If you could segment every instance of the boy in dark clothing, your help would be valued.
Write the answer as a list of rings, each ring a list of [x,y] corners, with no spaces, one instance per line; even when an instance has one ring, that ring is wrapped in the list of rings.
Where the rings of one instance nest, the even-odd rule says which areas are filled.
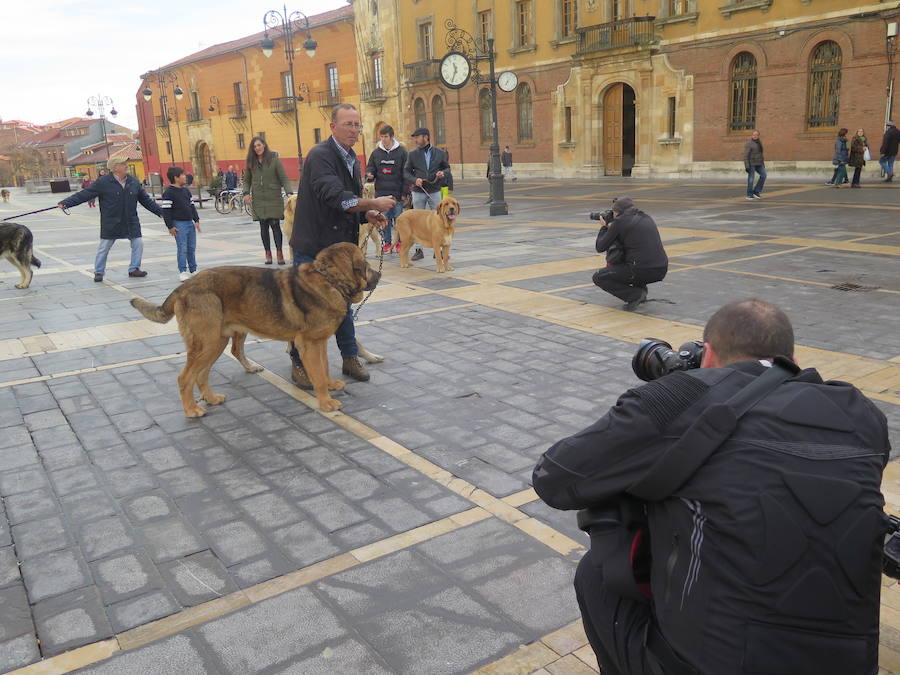
[[[183,282],[196,272],[197,266],[195,254],[196,246],[196,232],[200,231],[199,217],[192,200],[190,191],[186,187],[187,177],[182,167],[168,167],[167,177],[171,185],[163,192],[161,205],[166,226],[177,242],[177,262],[180,274],[179,279]]]
[[[401,214],[403,209],[402,200],[404,192],[404,171],[407,158],[407,151],[394,137],[394,129],[388,125],[384,125],[379,132],[380,141],[369,157],[366,170],[366,179],[375,183],[375,197],[389,196],[394,197],[396,202],[393,208],[384,213],[387,220],[387,225],[382,232],[383,242],[382,253],[390,253],[392,246],[392,227],[396,218]],[[399,241],[395,247],[399,252]]]

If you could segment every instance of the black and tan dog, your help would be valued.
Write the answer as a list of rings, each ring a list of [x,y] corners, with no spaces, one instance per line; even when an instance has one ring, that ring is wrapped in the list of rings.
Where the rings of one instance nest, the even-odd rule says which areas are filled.
[[[330,396],[329,389],[342,389],[345,382],[329,379],[326,341],[334,334],[346,315],[348,302],[360,302],[364,291],[373,289],[381,276],[368,265],[357,245],[339,242],[321,251],[312,263],[304,263],[298,267],[279,270],[233,266],[207,269],[181,284],[158,306],[140,298],[131,299],[131,304],[150,320],[166,324],[174,315],[187,349],[187,361],[177,380],[185,413],[189,417],[199,417],[207,412],[193,398],[194,385],[199,388],[202,399],[211,405],[221,404],[226,397],[211,392],[208,381],[209,371],[231,338],[233,355],[249,373],[260,371],[244,356],[244,343],[247,333],[278,340],[295,342],[314,387],[320,408],[325,411],[338,410],[342,404]]]
[[[21,275],[21,281],[15,287],[21,289],[29,288],[33,275],[32,266],[40,268],[42,263],[33,254],[33,234],[25,225],[11,223],[0,223],[0,257],[4,258],[14,265],[19,271]]]
[[[455,221],[460,211],[459,202],[451,196],[441,201],[435,210],[416,209],[404,211],[395,221],[395,229],[401,241],[400,256],[400,267],[405,268],[411,266],[408,254],[413,242],[434,249],[437,273],[454,270],[449,263],[449,253],[455,226]]]

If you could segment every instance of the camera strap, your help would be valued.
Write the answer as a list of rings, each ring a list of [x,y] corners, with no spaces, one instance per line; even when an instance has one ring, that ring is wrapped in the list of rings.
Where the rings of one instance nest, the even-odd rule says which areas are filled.
[[[670,496],[684,484],[734,431],[740,418],[782,383],[799,372],[799,367],[787,358],[779,356],[774,359],[772,366],[724,403],[710,406],[700,415],[688,429],[650,469],[644,477],[628,488],[627,492],[647,501],[659,501]]]

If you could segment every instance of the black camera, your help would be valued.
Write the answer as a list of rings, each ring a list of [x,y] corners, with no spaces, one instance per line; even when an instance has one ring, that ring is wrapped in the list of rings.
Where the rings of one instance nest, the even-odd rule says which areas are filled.
[[[608,210],[603,212],[590,212],[589,217],[592,220],[598,221],[602,219],[608,224],[615,218],[613,210]]]
[[[702,360],[703,352],[703,342],[698,340],[687,342],[681,345],[678,351],[674,351],[671,345],[665,341],[653,338],[643,338],[632,360],[632,368],[636,376],[644,381],[651,381],[675,371],[699,368]]]

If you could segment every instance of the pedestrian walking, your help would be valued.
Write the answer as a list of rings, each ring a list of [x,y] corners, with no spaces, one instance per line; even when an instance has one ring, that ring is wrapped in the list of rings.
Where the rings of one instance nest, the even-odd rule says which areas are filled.
[[[879,163],[883,171],[886,176],[884,182],[892,182],[894,164],[900,143],[900,132],[892,121],[888,121],[885,126],[885,130],[880,151]]]
[[[847,165],[850,159],[850,153],[849,144],[846,137],[849,129],[841,128],[834,143],[834,150],[832,163],[835,167],[833,175],[830,181],[826,182],[826,185],[832,185],[836,188],[840,188],[847,179]]]
[[[190,190],[186,187],[187,177],[182,167],[168,167],[167,177],[171,185],[164,190],[160,204],[163,211],[163,217],[167,228],[176,241],[177,251],[177,262],[180,280],[185,281],[197,271],[196,252],[196,233],[200,231],[199,216],[193,202]]]
[[[505,180],[509,180],[513,181],[517,180],[513,168],[513,161],[512,154],[510,150],[510,146],[506,145],[503,152],[501,154],[501,158],[502,172]]]
[[[90,187],[94,182],[89,175],[82,181],[81,189],[85,189]],[[95,208],[96,204],[96,200],[91,198],[88,202],[89,208]]]
[[[236,190],[238,185],[238,176],[233,165],[229,165],[223,176],[223,182],[226,190]]]
[[[109,167],[112,172],[99,178],[89,187],[80,191],[58,203],[58,208],[69,208],[93,199],[99,199],[100,217],[100,239],[94,265],[94,282],[103,282],[108,254],[116,240],[128,238],[131,246],[131,257],[128,270],[128,277],[138,278],[147,277],[147,272],[140,269],[143,250],[141,227],[137,212],[138,203],[155,215],[162,217],[161,207],[148,195],[139,181],[128,172],[127,162],[112,160]]]
[[[382,254],[392,251],[392,231],[395,220],[402,213],[403,207],[402,200],[404,188],[404,174],[408,151],[395,139],[393,126],[385,125],[379,131],[379,142],[369,157],[366,170],[366,179],[375,182],[375,197],[390,196],[397,201],[390,210],[384,213],[387,223],[382,232],[383,245]],[[399,253],[399,241],[394,248]]]
[[[412,184],[413,208],[418,209],[436,209],[441,200],[441,188],[447,185],[446,177],[450,170],[447,154],[441,149],[431,145],[429,128],[420,127],[413,132],[412,137],[416,145],[408,154],[404,175],[407,182]],[[416,250],[409,260],[420,260],[424,258],[421,247],[417,246]]]
[[[861,171],[865,164],[866,160],[869,156],[869,151],[867,139],[863,128],[859,128],[853,137],[850,144],[849,166],[854,168],[853,177],[851,183],[851,188],[860,188],[860,181]]]
[[[252,139],[248,153],[243,178],[243,191],[245,203],[252,204],[253,218],[260,223],[260,234],[265,253],[265,264],[272,264],[270,232],[275,245],[278,265],[286,264],[283,254],[283,237],[280,222],[284,217],[284,200],[282,196],[282,188],[288,195],[292,194],[292,189],[277,152],[270,150],[265,140],[258,136]]]
[[[750,200],[757,199],[761,199],[761,195],[767,176],[765,168],[763,144],[760,139],[760,132],[757,130],[753,130],[750,138],[745,144],[743,152],[743,158],[745,169],[747,173],[747,190],[746,199]],[[759,176],[758,180],[754,187],[754,173]]]

